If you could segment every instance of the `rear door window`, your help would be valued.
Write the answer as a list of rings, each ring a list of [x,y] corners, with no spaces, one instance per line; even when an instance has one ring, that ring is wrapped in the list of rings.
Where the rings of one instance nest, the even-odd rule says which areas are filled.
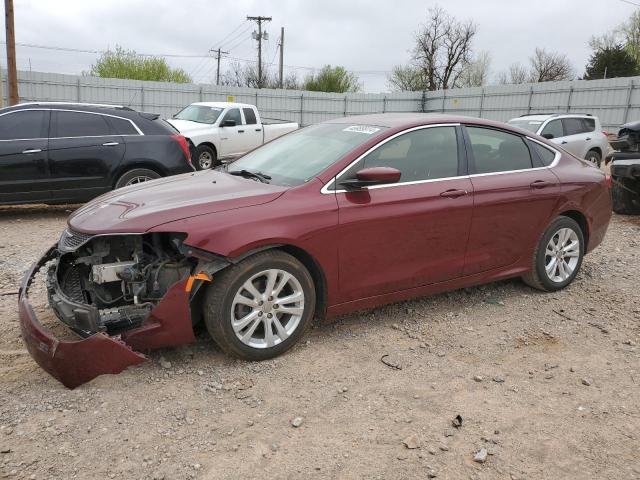
[[[39,138],[46,138],[46,121],[48,118],[48,112],[40,110],[26,110],[7,114],[0,116],[0,140],[34,139]]]
[[[555,152],[535,142],[528,142],[533,148],[542,162],[546,166],[550,166],[554,161],[556,156]]]
[[[59,111],[54,111],[52,122],[52,138],[81,137],[106,136],[111,134],[110,127],[103,115],[90,113]]]
[[[595,131],[596,126],[595,119],[591,118],[584,118],[582,119],[584,126],[584,131],[587,132],[591,132]]]
[[[556,120],[551,120],[544,128],[540,134],[541,136],[550,135],[552,136],[548,138],[557,138],[565,136],[564,128],[560,119]]]
[[[481,174],[520,170],[532,168],[532,161],[530,151],[523,138],[513,134],[498,130],[476,127],[466,127],[471,145],[475,167],[472,173]]]
[[[113,134],[120,135],[139,135],[138,131],[130,121],[125,119],[113,117],[108,117],[104,117],[111,126],[111,130]]]
[[[257,121],[255,113],[253,109],[251,108],[243,108],[243,111],[245,119],[245,123],[249,125],[252,125],[257,123]]]
[[[585,133],[585,124],[583,123],[583,119],[579,118],[563,118],[562,121],[565,132],[565,136],[575,135]]]

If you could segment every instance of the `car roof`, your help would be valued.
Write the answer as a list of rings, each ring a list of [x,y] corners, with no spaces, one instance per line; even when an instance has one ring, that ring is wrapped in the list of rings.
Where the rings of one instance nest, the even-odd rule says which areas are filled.
[[[40,107],[53,110],[76,110],[97,113],[109,114],[126,118],[137,118],[141,113],[127,106],[103,104],[87,103],[65,102],[26,102],[1,109],[0,112],[5,112]]]
[[[195,105],[211,107],[222,108],[254,108],[256,106],[244,103],[228,102],[195,102],[190,105]]]
[[[414,126],[441,123],[457,123],[474,124],[500,128],[504,128],[505,124],[500,122],[473,117],[436,113],[421,113],[404,112],[400,113],[388,113],[357,115],[332,119],[321,123],[332,124],[371,125],[392,128],[406,128]]]
[[[597,119],[597,117],[587,113],[541,113],[537,114],[529,114],[514,118],[509,121],[524,120],[544,121],[552,118],[592,118]]]

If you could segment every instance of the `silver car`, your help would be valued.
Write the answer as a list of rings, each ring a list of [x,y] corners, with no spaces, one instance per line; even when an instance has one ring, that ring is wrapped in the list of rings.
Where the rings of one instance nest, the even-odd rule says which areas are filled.
[[[589,114],[531,114],[512,119],[508,123],[532,132],[550,140],[577,157],[586,159],[600,166],[602,159],[607,155],[609,147],[608,139],[605,132],[603,132],[598,118]]]

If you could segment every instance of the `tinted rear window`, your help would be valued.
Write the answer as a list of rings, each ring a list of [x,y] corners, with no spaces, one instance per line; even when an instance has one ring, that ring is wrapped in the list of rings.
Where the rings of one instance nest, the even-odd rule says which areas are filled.
[[[0,140],[27,139],[43,138],[46,137],[46,132],[45,121],[48,117],[45,111],[32,110],[34,111],[20,111],[0,116]]]
[[[112,117],[105,117],[111,125],[113,133],[119,135],[135,135],[139,134],[138,132],[130,121],[124,119]]]
[[[591,132],[595,131],[596,124],[595,123],[595,119],[591,118],[584,118],[583,121],[585,129],[585,132]]]
[[[256,124],[257,122],[256,116],[255,113],[252,108],[243,108],[246,124]]]
[[[581,118],[565,118],[561,120],[564,126],[565,135],[574,135],[586,132],[585,126]]]
[[[52,122],[53,126],[51,136],[55,138],[64,137],[104,136],[112,134],[109,125],[103,115],[89,113],[75,112],[58,111],[53,113],[53,117]]]
[[[555,152],[535,142],[530,142],[534,149],[545,166],[548,166],[552,164],[555,158]]]

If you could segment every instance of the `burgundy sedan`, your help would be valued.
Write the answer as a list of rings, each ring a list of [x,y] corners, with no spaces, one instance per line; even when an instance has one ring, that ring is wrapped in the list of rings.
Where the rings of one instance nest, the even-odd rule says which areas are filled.
[[[264,360],[285,352],[301,338],[315,317],[325,318],[378,305],[512,277],[521,277],[532,287],[549,292],[562,289],[575,278],[584,256],[602,242],[612,213],[608,179],[598,168],[563,151],[545,139],[501,123],[471,118],[422,114],[385,114],[345,118],[310,126],[270,142],[229,165],[225,171],[206,171],[171,177],[120,189],[98,198],[74,212],[59,241],[30,269],[18,297],[23,337],[33,358],[47,371],[71,388],[104,373],[114,373],[146,359],[141,351],[193,342],[193,326],[202,320],[216,343],[227,353],[248,360]],[[79,335],[77,340],[58,340],[38,321],[27,299],[33,276],[46,264],[49,301],[58,318]]]

